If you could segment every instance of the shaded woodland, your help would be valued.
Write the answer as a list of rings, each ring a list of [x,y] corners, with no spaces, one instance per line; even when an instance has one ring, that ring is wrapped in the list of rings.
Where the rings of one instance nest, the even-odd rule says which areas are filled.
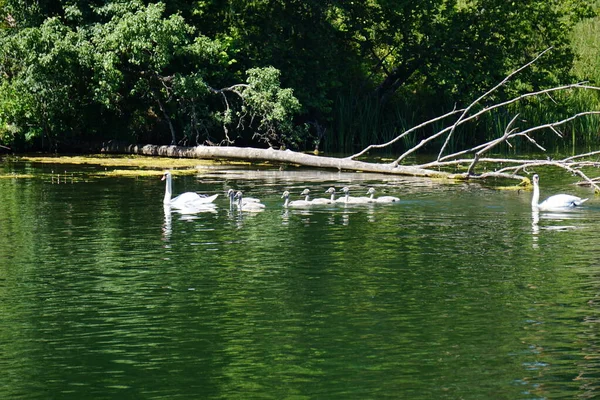
[[[445,136],[419,144],[446,126],[435,118],[466,107],[513,72],[538,56],[545,48],[552,50],[469,109],[473,113],[520,96],[578,82],[596,85],[600,69],[596,43],[598,36],[598,3],[581,0],[561,1],[534,0],[509,2],[499,0],[367,1],[205,1],[185,2],[42,0],[34,2],[0,0],[0,144],[13,151],[40,150],[58,152],[114,140],[129,143],[167,144],[184,146],[211,145],[354,153],[371,145],[394,141],[382,151],[402,153],[417,146],[422,152],[456,151],[500,138],[515,116],[535,127],[598,109],[600,102],[597,91],[564,90],[549,96],[525,97],[523,101],[480,114],[475,122],[457,125],[447,141]],[[592,115],[583,114],[574,122],[563,125],[561,137],[544,136],[535,144],[528,140],[514,141],[512,147],[498,146],[495,150],[514,153],[578,146],[592,146],[597,143],[600,124]],[[402,134],[416,126],[423,126],[410,135]]]

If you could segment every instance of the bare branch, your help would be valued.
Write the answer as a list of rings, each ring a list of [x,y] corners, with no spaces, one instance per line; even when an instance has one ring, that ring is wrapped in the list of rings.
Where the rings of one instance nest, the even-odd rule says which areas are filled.
[[[511,133],[515,131],[515,129],[509,131],[510,128],[514,123],[518,117],[518,113],[509,123],[505,129],[504,135],[501,137],[488,143],[488,145],[483,148],[475,153],[473,160],[468,168],[467,173],[468,175],[472,175],[475,167],[481,155],[485,153],[495,147],[499,144],[507,141],[508,138],[512,137]]]
[[[524,94],[512,99],[487,107],[470,116],[465,118],[455,125],[458,126],[475,119],[486,113],[495,109],[503,107],[519,101],[529,97],[533,97],[550,92],[560,91],[575,88],[588,89],[600,91],[600,87],[585,85],[579,83],[575,83],[528,93]],[[394,163],[396,166],[408,156],[416,151],[428,143],[436,139],[445,133],[451,130],[455,126],[452,125],[427,138],[423,139],[420,143],[403,153]],[[482,145],[471,149],[461,151],[441,157],[438,161],[443,161],[476,151],[486,145]]]
[[[572,161],[579,158],[589,157],[597,155],[600,155],[600,151],[595,151],[587,153],[576,155],[565,159],[564,161]]]
[[[430,120],[424,122],[407,130],[393,139],[385,143],[381,144],[374,144],[369,146],[358,153],[357,153],[346,158],[351,159],[355,159],[363,155],[373,149],[377,149],[384,148],[393,144],[409,134],[428,125],[463,111],[454,109],[454,110],[443,115]],[[395,165],[399,164],[396,161]]]
[[[437,160],[439,161],[447,146],[454,131],[459,124],[473,107],[490,94],[492,93],[502,86],[507,82],[515,75],[527,68],[534,63],[547,52],[553,48],[551,47],[538,54],[533,60],[519,68],[511,73],[507,76],[499,83],[474,101],[467,107],[463,113],[455,123],[449,133],[443,145],[438,154]]]

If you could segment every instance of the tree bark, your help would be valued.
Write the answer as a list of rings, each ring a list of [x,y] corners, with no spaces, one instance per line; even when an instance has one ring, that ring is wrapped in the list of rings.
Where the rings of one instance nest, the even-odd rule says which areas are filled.
[[[372,163],[353,160],[349,158],[339,158],[318,156],[287,150],[282,150],[251,148],[244,148],[232,146],[203,146],[188,147],[169,145],[131,145],[115,142],[108,142],[103,145],[101,152],[112,154],[130,154],[185,158],[193,158],[215,160],[241,160],[259,162],[270,162],[328,169],[346,170],[401,175],[428,177],[451,177],[451,173],[421,168],[417,166],[396,166],[392,164]]]

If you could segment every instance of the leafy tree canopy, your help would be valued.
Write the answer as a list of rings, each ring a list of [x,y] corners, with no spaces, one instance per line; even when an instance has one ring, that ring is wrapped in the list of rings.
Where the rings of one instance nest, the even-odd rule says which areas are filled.
[[[574,58],[569,35],[578,21],[594,16],[594,8],[586,0],[394,0],[343,1],[335,0],[201,0],[193,2],[178,0],[162,3],[138,0],[39,0],[35,2],[19,0],[0,0],[0,142],[14,146],[31,144],[56,147],[69,141],[114,139],[192,144],[237,142],[302,147],[330,130],[332,136],[343,134],[342,123],[349,123],[348,135],[355,136],[365,104],[377,104],[378,113],[407,104],[427,104],[428,112],[437,112],[474,97],[543,50],[553,46],[552,57],[544,57],[497,96],[553,85],[569,79]],[[383,120],[378,117],[373,129],[380,129]]]

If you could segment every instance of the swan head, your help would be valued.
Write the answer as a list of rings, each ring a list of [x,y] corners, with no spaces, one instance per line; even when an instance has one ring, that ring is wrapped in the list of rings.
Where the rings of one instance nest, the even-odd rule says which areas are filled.
[[[335,193],[335,189],[334,187],[330,187],[324,192],[327,194],[333,194]]]
[[[308,188],[307,188],[303,190],[300,195],[304,196],[309,195],[310,191]]]
[[[171,177],[171,175],[170,171],[165,171],[162,176],[161,181],[165,181],[163,180],[167,179]]]
[[[234,199],[241,199],[243,195],[241,191],[237,191],[235,194]]]
[[[367,195],[370,195],[375,193],[375,189],[372,187],[370,187],[367,192]]]
[[[539,184],[539,176],[538,174],[534,174],[532,178],[533,184],[535,185]]]
[[[285,190],[287,191],[284,191],[281,197],[282,198],[288,198],[290,194],[289,191]]]
[[[343,187],[342,189],[342,193],[343,192],[346,194],[348,194],[350,190],[349,187],[345,186],[347,187]]]

